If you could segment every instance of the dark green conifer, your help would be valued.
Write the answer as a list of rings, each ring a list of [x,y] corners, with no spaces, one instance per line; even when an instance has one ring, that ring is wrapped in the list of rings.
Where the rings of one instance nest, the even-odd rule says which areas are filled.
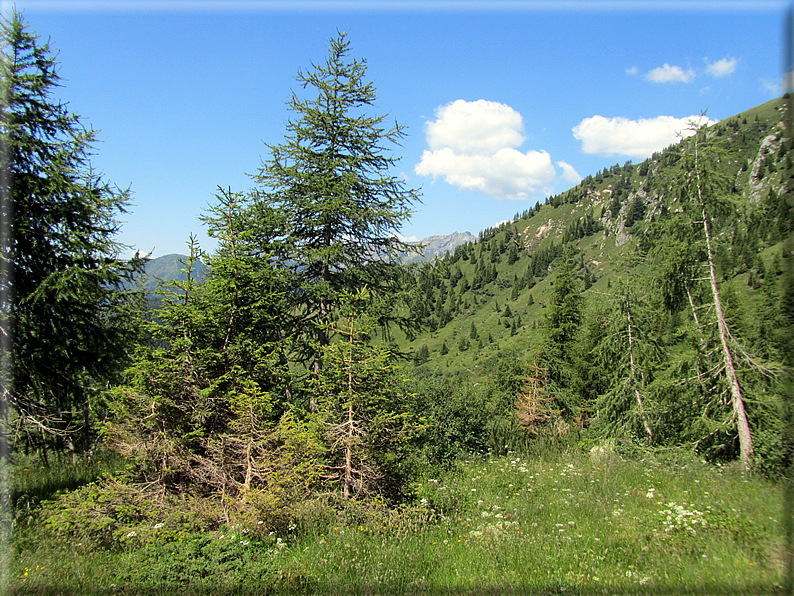
[[[115,381],[128,360],[137,336],[136,323],[139,300],[124,288],[142,266],[141,258],[125,261],[119,256],[127,247],[114,240],[129,201],[129,190],[121,190],[102,180],[89,165],[97,135],[52,95],[61,84],[55,52],[28,28],[21,14],[13,10],[0,29],[0,85],[3,91],[0,106],[0,145],[3,149],[0,180],[2,231],[0,242],[0,301],[2,305],[2,334],[6,339],[2,356],[2,403],[16,408],[21,425],[32,424],[32,437],[67,437],[76,429],[83,430],[83,448],[87,450],[91,408],[100,406],[109,382]]]
[[[302,360],[312,363],[316,375],[322,361],[317,346],[327,345],[331,341],[323,325],[332,319],[337,298],[343,290],[352,291],[367,286],[376,299],[390,303],[402,294],[399,258],[408,248],[395,233],[411,214],[411,205],[419,199],[417,191],[405,188],[403,179],[391,172],[398,160],[386,152],[387,145],[398,145],[405,133],[402,125],[385,126],[386,116],[370,116],[365,113],[376,104],[376,92],[372,83],[365,81],[366,61],[348,58],[350,43],[345,32],[331,40],[327,61],[297,75],[298,85],[316,95],[303,99],[294,92],[287,105],[297,118],[287,123],[287,136],[283,144],[270,147],[271,155],[253,178],[260,184],[259,200],[282,217],[281,262],[289,264],[294,281],[293,308],[301,317]],[[415,319],[397,317],[391,309],[380,307],[378,324],[384,325],[396,319],[401,326],[414,327]],[[461,272],[455,268],[456,282]]]

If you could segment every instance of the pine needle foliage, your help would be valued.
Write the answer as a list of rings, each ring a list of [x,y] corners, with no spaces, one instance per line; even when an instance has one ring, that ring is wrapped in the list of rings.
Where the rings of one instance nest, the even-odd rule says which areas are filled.
[[[126,364],[136,337],[135,312],[139,302],[134,292],[123,289],[142,265],[142,259],[123,260],[119,255],[126,247],[114,239],[129,201],[129,191],[119,189],[102,180],[91,168],[90,159],[97,133],[84,127],[80,118],[52,96],[61,83],[55,51],[28,28],[21,14],[14,11],[0,26],[0,143],[6,152],[2,161],[3,233],[0,256],[2,260],[3,330],[6,337],[13,337],[6,373],[14,376],[3,380],[4,398],[20,418],[28,443],[70,444],[75,430],[83,432],[83,448],[87,450],[91,408],[101,406],[106,383],[116,380]]]
[[[384,115],[366,115],[377,99],[374,84],[365,81],[366,61],[349,58],[350,43],[345,32],[330,40],[329,54],[325,63],[315,65],[307,72],[298,72],[297,83],[312,95],[304,99],[294,92],[287,107],[296,117],[288,122],[284,144],[270,146],[271,155],[255,176],[260,201],[283,216],[281,261],[290,267],[294,279],[293,307],[302,319],[302,361],[313,362],[315,374],[320,365],[319,354],[310,344],[327,345],[330,340],[323,326],[330,321],[341,291],[355,292],[366,284],[373,295],[391,299],[402,294],[398,257],[410,248],[395,234],[411,214],[411,204],[418,200],[418,192],[404,187],[404,181],[390,172],[399,160],[387,152],[388,145],[398,145],[405,134],[403,125],[388,126]],[[405,328],[414,325],[410,317],[395,317],[392,311],[381,323],[397,318]]]
[[[340,297],[342,304],[340,322],[326,325],[326,330],[338,336],[339,340],[322,348],[324,366],[315,382],[315,390],[328,444],[327,478],[339,488],[343,499],[380,494],[396,483],[397,459],[400,447],[409,439],[415,429],[408,412],[404,386],[393,363],[393,358],[389,351],[367,343],[366,338],[373,325],[365,315],[371,294],[366,286],[355,293],[343,292]]]

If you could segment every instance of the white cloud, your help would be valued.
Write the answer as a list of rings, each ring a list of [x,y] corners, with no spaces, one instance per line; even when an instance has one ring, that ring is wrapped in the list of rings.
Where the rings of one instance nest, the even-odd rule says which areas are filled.
[[[650,70],[646,76],[649,81],[657,83],[680,82],[689,83],[695,78],[695,72],[691,69],[685,72],[680,66],[672,66],[666,63],[663,66]]]
[[[524,142],[522,116],[506,104],[484,100],[470,102],[460,99],[437,109],[435,121],[426,123],[426,137],[431,150],[450,148],[459,153],[489,153],[505,147],[518,147]]]
[[[557,161],[556,165],[563,170],[562,178],[567,182],[573,184],[577,184],[583,179],[574,168],[573,166],[563,161]]]
[[[649,119],[631,120],[623,117],[607,118],[597,115],[585,119],[572,129],[575,139],[582,141],[582,151],[587,154],[622,155],[643,159],[677,141],[682,137],[690,136],[692,132],[689,128],[692,121],[704,124],[712,124],[717,122],[700,116],[693,116],[685,118],[677,118],[670,116],[660,116]]]
[[[638,72],[638,68],[636,67],[637,66],[626,69],[626,71],[625,71],[627,75],[636,75]]]
[[[549,154],[543,150],[522,152],[515,148],[524,143],[523,120],[519,112],[504,104],[483,100],[471,102],[457,100],[436,110],[436,120],[426,123],[425,130],[430,150],[425,150],[420,161],[414,168],[416,174],[423,176],[441,177],[448,183],[462,190],[478,191],[492,197],[506,199],[524,199],[537,190],[545,191],[557,175]]]
[[[708,59],[706,59],[707,64],[706,71],[711,75],[718,78],[732,74],[735,70],[738,62],[735,58],[724,58],[712,63],[708,63]]]

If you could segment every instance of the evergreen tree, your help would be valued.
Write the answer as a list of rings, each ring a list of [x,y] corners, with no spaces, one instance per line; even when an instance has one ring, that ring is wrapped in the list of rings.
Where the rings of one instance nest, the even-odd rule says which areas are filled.
[[[123,289],[143,263],[138,258],[126,262],[118,257],[126,247],[113,240],[120,226],[117,218],[129,203],[129,192],[114,188],[93,172],[89,159],[96,137],[95,131],[85,129],[80,118],[52,97],[60,82],[55,53],[30,30],[19,13],[13,12],[0,31],[1,56],[0,145],[5,148],[0,179],[2,198],[3,236],[1,240],[3,331],[6,338],[14,337],[5,354],[3,401],[18,412],[23,428],[30,422],[38,435],[63,436],[77,427],[83,431],[83,449],[88,448],[88,431],[92,396],[103,396],[108,381],[114,380],[127,363],[136,335],[136,295]]]
[[[720,387],[731,396],[729,412],[718,412],[724,420],[713,420],[714,430],[709,436],[723,433],[725,428],[735,428],[739,438],[741,461],[749,469],[753,456],[753,442],[742,389],[735,362],[736,340],[730,329],[717,279],[715,261],[716,232],[719,223],[735,213],[728,197],[722,189],[725,183],[718,178],[716,169],[709,162],[710,157],[702,144],[703,128],[693,124],[694,135],[688,140],[691,148],[686,160],[687,182],[681,190],[681,200],[685,208],[668,222],[665,240],[657,248],[662,260],[660,267],[665,306],[672,312],[689,305],[698,331],[698,351],[691,365],[695,367],[695,376],[701,391],[707,394]],[[709,305],[714,318],[701,328],[700,294],[703,302]],[[717,412],[724,401],[713,394],[706,406],[705,411]],[[716,349],[710,349],[707,333],[710,329],[715,335]],[[756,251],[752,250],[746,265],[752,267]],[[712,358],[718,358],[718,365],[708,361]],[[713,377],[711,371],[718,371]]]
[[[417,364],[422,364],[428,361],[430,356],[429,350],[426,344],[423,344],[418,353],[416,359]]]
[[[279,257],[291,265],[295,288],[292,295],[295,310],[302,318],[303,351],[301,359],[312,364],[315,375],[321,366],[322,357],[316,346],[328,345],[330,339],[324,325],[332,320],[337,298],[344,289],[352,292],[367,285],[375,298],[392,302],[400,293],[399,255],[408,247],[394,234],[411,213],[411,204],[419,198],[416,192],[405,188],[402,180],[389,173],[398,160],[386,154],[385,144],[398,144],[404,133],[403,126],[383,127],[386,116],[367,116],[364,112],[375,104],[375,86],[365,81],[366,61],[347,58],[350,44],[345,33],[340,33],[330,44],[329,56],[325,64],[313,66],[308,73],[300,72],[297,77],[299,85],[316,93],[314,97],[302,100],[294,92],[287,105],[298,119],[288,121],[286,142],[270,147],[272,155],[254,178],[263,188],[259,194],[262,201],[283,216],[283,250]],[[376,322],[385,325],[394,318],[392,309],[381,307]],[[398,322],[409,327],[416,323],[409,317]]]
[[[190,242],[190,255],[184,264],[185,280],[172,282],[150,331],[160,347],[141,350],[133,367],[128,372],[129,384],[117,390],[113,406],[116,418],[107,433],[109,447],[127,456],[133,456],[142,473],[170,488],[217,492],[217,496],[252,486],[243,469],[223,463],[254,458],[263,462],[269,455],[270,435],[289,405],[284,402],[290,376],[284,352],[286,341],[282,335],[288,285],[286,272],[276,267],[248,219],[249,196],[222,190],[204,218],[210,236],[218,239],[218,249],[205,258],[209,273],[207,280],[197,280],[194,266],[201,253],[194,237]],[[260,485],[270,482],[263,475]]]
[[[646,211],[646,206],[640,194],[637,194],[629,205],[626,214],[625,227],[630,227],[637,221],[642,220]]]
[[[518,252],[518,247],[515,241],[511,241],[508,253],[507,265],[513,265],[517,261],[519,257]]]
[[[575,274],[575,262],[571,250],[566,248],[566,252],[560,260],[547,313],[545,319],[545,331],[542,351],[540,358],[547,375],[549,395],[554,398],[559,409],[570,416],[576,414],[579,409],[579,398],[576,387],[577,379],[575,368],[577,357],[577,341],[583,318],[583,311],[580,281]]]
[[[618,429],[644,435],[648,445],[652,444],[654,439],[647,401],[646,388],[653,380],[654,371],[664,359],[663,351],[650,331],[651,316],[648,309],[649,296],[639,296],[637,288],[645,287],[651,284],[632,283],[630,268],[624,281],[618,280],[619,293],[612,296],[608,316],[604,317],[603,332],[596,345],[588,351],[594,366],[600,371],[600,375],[607,384],[607,389],[598,399],[595,409],[599,415],[596,424],[604,427],[611,435]]]
[[[563,349],[570,347],[574,342],[581,323],[582,313],[582,300],[579,281],[575,274],[575,265],[571,253],[569,252],[562,259],[558,266],[552,296],[550,302],[550,310],[547,315],[550,341]]]
[[[341,497],[346,500],[355,496],[382,494],[384,490],[399,492],[398,479],[395,473],[398,456],[393,450],[411,431],[404,394],[400,390],[401,382],[397,376],[388,351],[367,344],[366,337],[373,326],[366,318],[366,301],[370,299],[370,292],[366,287],[353,294],[343,291],[341,297],[341,322],[328,327],[343,340],[323,347],[324,365],[319,376],[315,380],[322,422],[325,428],[330,461],[326,467],[326,477],[341,486]]]

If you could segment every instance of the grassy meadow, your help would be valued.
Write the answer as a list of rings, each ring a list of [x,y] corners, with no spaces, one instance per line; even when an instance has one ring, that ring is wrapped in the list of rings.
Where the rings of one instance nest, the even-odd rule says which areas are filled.
[[[65,488],[108,472],[115,462],[60,466],[60,472],[30,465],[13,470],[17,504],[12,543],[7,555],[6,594],[554,594],[782,594],[784,567],[783,500],[780,485],[729,467],[710,466],[683,452],[629,454],[598,450],[592,453],[574,447],[547,453],[473,456],[413,485],[414,501],[395,510],[375,499],[340,510],[320,501],[305,503],[290,525],[276,531],[259,523],[225,524],[212,531],[144,524],[126,534],[118,547],[106,550],[85,547],[77,536],[67,538],[48,529],[37,501],[48,497],[59,481]]]

